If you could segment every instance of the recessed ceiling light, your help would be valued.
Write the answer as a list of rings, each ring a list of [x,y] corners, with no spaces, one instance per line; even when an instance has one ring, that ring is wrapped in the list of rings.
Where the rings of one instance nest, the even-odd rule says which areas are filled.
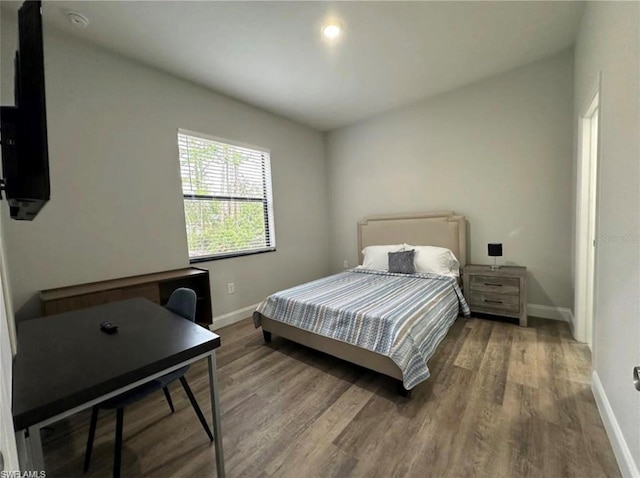
[[[330,40],[333,40],[340,36],[341,32],[342,32],[342,28],[340,24],[336,22],[329,22],[322,27],[322,33],[324,37]]]
[[[70,23],[74,26],[81,29],[85,29],[88,25],[89,21],[87,17],[77,12],[71,11],[66,12],[66,16]]]

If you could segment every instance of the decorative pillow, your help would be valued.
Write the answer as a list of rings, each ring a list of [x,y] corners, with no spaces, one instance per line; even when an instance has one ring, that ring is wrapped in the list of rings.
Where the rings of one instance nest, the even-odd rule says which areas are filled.
[[[429,246],[413,246],[405,245],[407,249],[411,248],[415,249],[415,268],[416,272],[431,273],[452,277],[459,277],[459,271],[460,265],[453,252],[449,249],[441,247]]]
[[[364,258],[362,266],[363,268],[387,271],[389,269],[388,256],[388,252],[396,252],[404,250],[404,244],[398,244],[394,245],[378,245],[365,247],[362,251]]]
[[[408,251],[392,252],[388,252],[389,272],[393,273],[412,274],[416,273],[414,262],[415,250],[409,250]]]

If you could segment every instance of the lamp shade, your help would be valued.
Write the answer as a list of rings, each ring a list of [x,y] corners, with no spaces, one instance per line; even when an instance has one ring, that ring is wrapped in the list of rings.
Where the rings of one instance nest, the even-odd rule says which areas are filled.
[[[489,243],[488,246],[488,255],[491,257],[501,257],[502,255],[502,243]]]

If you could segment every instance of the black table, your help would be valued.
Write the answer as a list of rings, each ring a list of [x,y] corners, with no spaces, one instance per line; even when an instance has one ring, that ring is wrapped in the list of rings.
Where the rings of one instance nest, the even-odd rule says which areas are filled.
[[[18,331],[18,351],[13,363],[13,414],[22,471],[45,471],[40,432],[41,428],[186,365],[204,358],[208,359],[210,390],[218,478],[224,477],[224,468],[220,411],[217,390],[215,351],[220,345],[219,336],[189,321],[146,299],[138,298],[21,322]],[[120,326],[117,333],[109,335],[99,330],[102,321],[109,321]]]

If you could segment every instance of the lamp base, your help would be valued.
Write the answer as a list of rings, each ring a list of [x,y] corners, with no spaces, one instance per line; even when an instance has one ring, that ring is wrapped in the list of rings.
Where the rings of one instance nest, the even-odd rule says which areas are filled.
[[[498,265],[495,264],[490,266],[490,270],[493,271],[499,270],[501,267],[502,266]]]

